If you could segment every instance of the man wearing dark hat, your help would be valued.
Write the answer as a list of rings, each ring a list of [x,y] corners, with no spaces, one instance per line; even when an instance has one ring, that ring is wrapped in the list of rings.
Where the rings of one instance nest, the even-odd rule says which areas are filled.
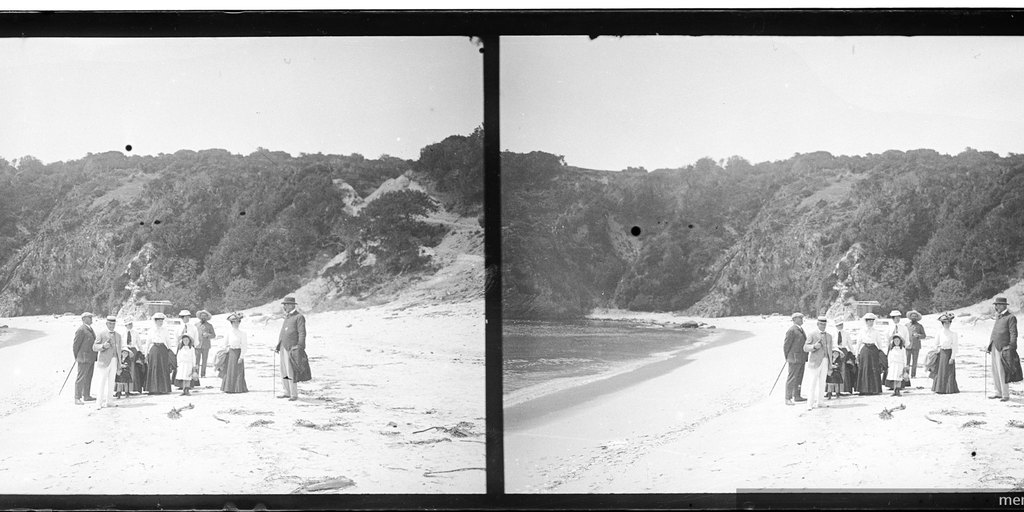
[[[801,396],[801,390],[805,363],[808,359],[808,355],[803,349],[806,339],[806,335],[802,327],[803,317],[802,313],[793,313],[791,317],[793,324],[786,332],[784,344],[784,353],[788,366],[788,372],[786,384],[786,405],[795,405],[795,402],[803,402],[807,400]]]
[[[279,342],[275,348],[275,352],[279,353],[279,360],[282,378],[284,385],[284,393],[277,398],[289,398],[290,402],[298,399],[296,372],[291,360],[293,351],[304,351],[306,343],[305,317],[297,311],[297,303],[294,297],[288,296],[281,303],[286,314],[279,337]]]
[[[1003,350],[1016,352],[1017,346],[1017,322],[1015,316],[1008,312],[1008,300],[1004,297],[997,297],[993,303],[997,314],[991,336],[990,343],[986,349],[991,357],[996,394],[988,398],[994,399],[998,398],[1007,402],[1010,398],[1009,386],[1006,377],[1002,354]]]
[[[92,401],[97,400],[90,395],[95,363],[97,359],[97,353],[92,349],[96,336],[91,326],[93,314],[85,311],[81,316],[82,323],[76,331],[73,344],[73,350],[76,360],[78,370],[75,385],[75,404],[82,405],[86,401]]]

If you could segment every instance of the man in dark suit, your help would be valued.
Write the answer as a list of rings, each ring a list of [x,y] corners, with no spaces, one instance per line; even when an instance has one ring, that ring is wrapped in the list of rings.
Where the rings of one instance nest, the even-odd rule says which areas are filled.
[[[97,359],[97,353],[92,349],[96,336],[91,326],[93,315],[85,311],[81,316],[82,324],[76,331],[73,346],[73,350],[76,360],[78,369],[75,386],[75,404],[82,405],[86,401],[95,401],[96,399],[90,395],[95,363]]]
[[[1002,360],[1002,351],[1016,351],[1018,335],[1016,317],[1008,312],[1008,300],[1004,297],[997,297],[994,302],[997,315],[993,328],[990,341],[986,351],[991,357],[996,394],[988,398],[994,399],[998,398],[1002,401],[1008,401],[1010,397],[1009,385],[1006,381]]]
[[[287,297],[281,302],[286,314],[279,337],[279,342],[274,351],[279,353],[281,373],[284,384],[284,394],[277,398],[287,398],[291,401],[297,400],[298,396],[295,370],[291,365],[290,354],[294,350],[305,350],[306,338],[305,320],[303,315],[296,310],[297,303],[294,297]]]
[[[797,402],[803,402],[807,400],[801,396],[801,390],[805,364],[808,359],[808,355],[804,350],[804,345],[807,339],[806,334],[801,326],[803,322],[803,313],[793,313],[792,318],[793,325],[787,330],[784,345],[784,355],[788,364],[788,374],[786,384],[786,405],[793,405]]]

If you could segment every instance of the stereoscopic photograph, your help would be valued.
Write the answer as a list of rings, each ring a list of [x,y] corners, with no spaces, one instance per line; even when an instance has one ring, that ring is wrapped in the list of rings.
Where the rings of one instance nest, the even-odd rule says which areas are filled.
[[[504,475],[506,493],[725,493],[769,491],[889,492],[1024,489],[1022,394],[1017,321],[1024,298],[1024,142],[1024,39],[1016,37],[769,37],[768,36],[502,37],[501,82]]]
[[[0,120],[0,476],[0,494],[93,495],[483,493],[485,489],[483,190],[483,91],[480,41],[468,37],[32,38],[0,39]]]

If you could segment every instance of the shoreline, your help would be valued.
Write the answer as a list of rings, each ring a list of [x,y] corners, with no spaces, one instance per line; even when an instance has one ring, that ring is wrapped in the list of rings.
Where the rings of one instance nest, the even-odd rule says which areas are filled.
[[[0,329],[0,349],[17,345],[40,338],[47,334],[43,331],[28,329],[7,327]]]
[[[705,331],[706,337],[673,351],[656,353],[642,359],[623,364],[610,371],[581,377],[569,377],[550,381],[550,387],[542,384],[520,389],[503,397],[504,429],[513,431],[530,428],[556,419],[567,410],[585,405],[606,395],[617,393],[631,386],[672,372],[695,360],[692,356],[702,350],[723,346],[751,337],[753,334],[745,331],[729,329],[717,329],[712,332]],[[538,391],[537,387],[556,389],[542,389]]]

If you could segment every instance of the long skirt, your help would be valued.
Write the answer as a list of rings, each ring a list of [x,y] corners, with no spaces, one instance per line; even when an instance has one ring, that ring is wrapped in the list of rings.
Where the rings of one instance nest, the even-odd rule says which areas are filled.
[[[239,360],[241,349],[230,349],[227,351],[226,364],[226,370],[222,380],[221,391],[228,393],[242,393],[248,391],[245,379],[244,368],[244,362]]]
[[[881,393],[882,387],[881,351],[874,344],[867,344],[862,347],[858,359],[859,363],[857,381],[857,390],[860,395],[876,395]]]
[[[840,391],[846,393],[852,393],[856,384],[856,364],[849,364],[845,361],[840,362],[842,384],[840,386]]]
[[[145,384],[144,378],[145,374],[145,365],[133,360],[130,364],[130,380],[129,391],[135,393],[141,393]]]
[[[158,343],[154,343],[149,352],[148,357],[148,369],[146,377],[146,391],[150,394],[165,394],[171,392],[171,380],[170,376],[171,366],[170,352],[164,344]]]
[[[938,353],[938,365],[936,375],[933,381],[932,391],[941,394],[950,394],[959,392],[956,376],[955,363],[950,364],[950,360],[952,353],[952,349],[941,349]]]

